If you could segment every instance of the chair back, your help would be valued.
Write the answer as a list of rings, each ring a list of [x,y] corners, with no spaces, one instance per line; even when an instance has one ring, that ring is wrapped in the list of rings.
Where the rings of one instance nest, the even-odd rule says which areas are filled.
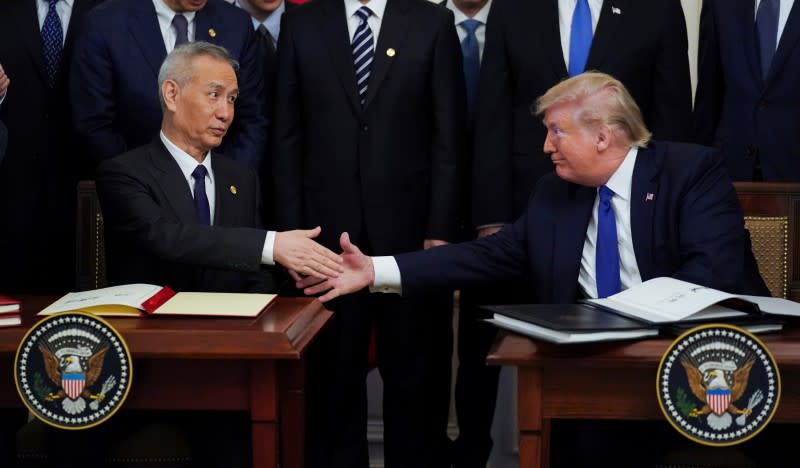
[[[95,182],[91,180],[86,180],[78,182],[77,199],[76,264],[76,287],[78,291],[107,287],[103,219],[95,187]]]

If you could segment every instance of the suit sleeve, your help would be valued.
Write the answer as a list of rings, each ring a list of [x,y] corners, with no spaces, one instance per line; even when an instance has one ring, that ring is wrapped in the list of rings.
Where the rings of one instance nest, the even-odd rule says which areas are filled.
[[[513,107],[512,98],[513,84],[511,78],[503,29],[503,12],[504,2],[497,1],[492,4],[486,27],[486,39],[481,69],[477,110],[475,117],[475,135],[470,204],[471,204],[470,217],[472,225],[478,227],[491,224],[512,222],[514,216],[512,212],[513,198],[512,163],[512,123]]]
[[[441,290],[466,288],[516,279],[527,272],[528,253],[526,238],[527,217],[524,215],[515,222],[493,235],[477,239],[470,242],[447,245],[427,250],[399,255],[395,257],[400,271],[403,295],[408,296]]]
[[[746,248],[746,243],[743,216],[735,190],[725,169],[719,152],[709,149],[710,154],[698,155],[705,162],[694,165],[693,173],[686,190],[679,202],[680,267],[673,276],[679,279],[731,292],[740,292],[743,278]]]
[[[668,0],[665,23],[661,33],[660,48],[653,73],[653,99],[652,114],[648,119],[651,123],[651,129],[656,139],[675,141],[689,141],[693,140],[692,119],[692,99],[691,82],[688,59],[688,44],[686,24],[680,2],[676,0]]]
[[[278,67],[274,93],[275,99],[273,125],[272,179],[274,188],[274,210],[276,225],[279,230],[295,229],[303,225],[302,207],[303,207],[302,177],[303,172],[302,121],[303,106],[297,69],[294,33],[290,14],[283,14],[277,54]]]
[[[113,66],[107,36],[99,23],[99,19],[92,15],[86,15],[85,23],[76,39],[68,84],[72,117],[76,132],[88,152],[90,157],[96,164],[123,153],[128,150],[123,135],[114,126],[114,121],[117,111],[115,100],[116,92]]]
[[[713,2],[709,0],[705,0],[702,6],[698,58],[698,78],[693,121],[695,129],[696,139],[699,143],[710,146],[714,143],[714,138],[721,111],[721,103],[724,92],[724,84],[721,66],[718,37]]]
[[[428,215],[426,238],[453,241],[457,236],[457,229],[459,224],[464,165],[468,159],[464,137],[464,131],[466,123],[466,95],[460,49],[457,35],[453,26],[453,14],[448,10],[440,24],[434,49],[433,68],[431,79],[432,87],[433,128],[431,145],[431,185],[430,204]]]
[[[255,228],[206,226],[181,223],[163,209],[150,193],[155,189],[141,179],[136,170],[112,158],[99,166],[96,174],[98,195],[101,203],[106,229],[114,233],[117,239],[130,242],[138,248],[166,261],[200,266],[243,271],[257,271],[260,267],[261,256],[266,234],[264,230]]]
[[[247,21],[240,25],[247,33],[242,52],[239,56],[240,67],[238,77],[240,92],[235,107],[235,119],[225,138],[222,152],[230,155],[242,164],[255,170],[259,168],[260,162],[265,159],[265,154],[267,146],[268,123],[264,107],[263,64],[256,45],[255,36],[249,17],[244,17]]]

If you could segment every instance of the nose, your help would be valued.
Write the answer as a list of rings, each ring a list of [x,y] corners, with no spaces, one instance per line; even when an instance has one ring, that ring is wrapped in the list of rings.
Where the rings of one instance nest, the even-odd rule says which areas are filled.
[[[556,152],[556,150],[555,146],[552,142],[552,136],[551,131],[548,130],[546,138],[544,142],[543,149],[544,153],[549,154]]]
[[[229,122],[233,119],[234,113],[234,103],[227,101],[225,101],[216,106],[215,115],[221,122]]]

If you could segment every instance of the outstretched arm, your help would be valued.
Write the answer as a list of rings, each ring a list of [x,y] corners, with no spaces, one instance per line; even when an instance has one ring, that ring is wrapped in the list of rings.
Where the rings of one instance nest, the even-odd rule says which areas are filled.
[[[326,302],[339,296],[352,293],[374,284],[375,274],[372,258],[363,254],[358,247],[350,242],[349,235],[345,232],[340,237],[340,245],[343,250],[341,256],[343,261],[340,267],[343,271],[336,277],[328,278],[322,281],[312,277],[302,279],[296,283],[297,289],[303,289],[305,294],[312,295],[327,292],[318,298],[321,302]]]

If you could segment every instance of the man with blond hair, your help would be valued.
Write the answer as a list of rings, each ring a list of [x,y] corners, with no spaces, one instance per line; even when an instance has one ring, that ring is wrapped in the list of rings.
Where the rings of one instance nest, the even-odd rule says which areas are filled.
[[[328,291],[319,298],[323,301],[363,289],[411,296],[435,290],[476,286],[491,282],[508,281],[528,275],[533,299],[539,303],[571,303],[582,297],[605,297],[655,277],[667,276],[735,293],[768,294],[754,262],[738,199],[717,151],[695,145],[651,141],[639,108],[620,81],[601,73],[585,73],[555,85],[536,101],[535,112],[542,115],[547,132],[544,148],[555,165],[555,174],[546,175],[537,183],[522,216],[496,234],[465,243],[387,257],[366,257],[343,232],[341,236],[345,273],[320,283],[309,278],[297,284],[310,294]],[[553,457],[592,456],[590,460],[575,459],[561,460],[565,466],[607,466],[626,466],[624,460],[644,465],[641,457],[656,454],[661,440],[647,431],[632,431],[623,450],[614,450],[615,434],[590,426],[589,431],[579,431],[579,439],[563,438],[578,446],[587,439],[593,450],[560,450]],[[609,442],[595,444],[597,436]]]

